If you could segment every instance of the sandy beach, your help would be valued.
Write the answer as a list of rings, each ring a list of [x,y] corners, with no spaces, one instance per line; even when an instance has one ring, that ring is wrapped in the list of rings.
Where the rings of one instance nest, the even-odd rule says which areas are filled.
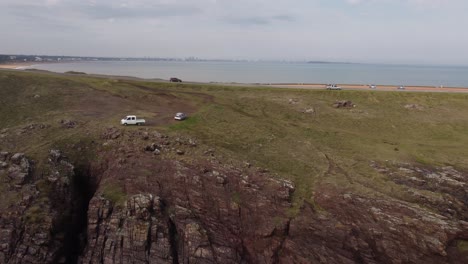
[[[405,86],[405,90],[399,90],[398,86],[390,85],[377,85],[376,89],[370,89],[368,85],[344,84],[336,84],[344,90],[365,90],[388,91],[398,91],[402,92],[407,91],[430,92],[451,92],[468,93],[468,88],[456,87],[445,87],[423,86]],[[277,88],[307,89],[326,89],[326,84],[269,84],[267,85],[261,85],[263,86]]]
[[[28,62],[19,62],[17,63],[12,63],[4,64],[0,64],[0,69],[21,69],[27,67],[29,67],[35,64],[36,63]]]

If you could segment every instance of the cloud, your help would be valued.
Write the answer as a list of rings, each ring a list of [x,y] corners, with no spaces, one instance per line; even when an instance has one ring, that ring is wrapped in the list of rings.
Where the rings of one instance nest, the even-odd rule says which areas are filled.
[[[46,5],[50,6],[55,5],[61,2],[59,1],[61,0],[46,0]]]
[[[276,22],[291,22],[295,20],[294,16],[283,14],[282,15],[264,16],[250,16],[246,17],[240,16],[223,18],[222,20],[228,23],[233,24],[249,26],[252,25],[267,25],[272,24]]]
[[[346,2],[352,5],[356,5],[361,3],[366,0],[346,0]]]
[[[130,19],[176,16],[187,16],[200,13],[200,9],[194,5],[171,3],[164,3],[167,1],[155,1],[151,3],[144,1],[135,1],[130,3],[114,1],[83,1],[47,0],[42,4],[32,1],[12,1],[4,7],[7,10],[13,10],[17,16],[27,16],[31,13],[44,14],[61,17],[74,16],[78,19],[80,18],[100,19],[119,18],[126,18]]]
[[[407,4],[426,7],[435,7],[443,5],[449,5],[460,1],[458,0],[343,0],[347,3],[351,5],[358,5],[366,3],[383,4],[396,3]]]
[[[112,18],[139,19],[160,17],[181,16],[188,16],[200,13],[202,12],[198,7],[192,6],[181,6],[173,4],[162,4],[146,6],[131,6],[124,4],[118,6],[114,5],[109,5],[98,4],[94,5],[79,5],[74,9],[82,14],[81,15],[94,19],[107,19]]]
[[[439,61],[468,61],[464,46],[468,46],[468,39],[463,27],[468,21],[464,13],[468,8],[467,0],[258,0],[20,0],[0,0],[0,31],[2,35],[1,53],[30,53],[75,55],[120,56],[192,56],[217,58],[294,58],[374,61],[418,59],[427,61],[431,54],[438,54]]]

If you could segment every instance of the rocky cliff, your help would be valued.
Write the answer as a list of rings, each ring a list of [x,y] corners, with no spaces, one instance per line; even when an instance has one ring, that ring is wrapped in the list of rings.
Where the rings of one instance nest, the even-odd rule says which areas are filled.
[[[74,167],[58,150],[51,150],[41,171],[36,170],[34,162],[22,153],[11,154],[7,152],[0,152],[0,159],[1,164],[0,175],[3,184],[0,221],[0,259],[2,263],[35,263],[76,262],[80,252],[80,238],[74,238],[75,234],[81,234],[82,225],[87,206],[87,194],[81,193],[80,184],[76,177]],[[85,242],[82,237],[81,242]]]
[[[156,131],[146,130],[123,131],[112,127],[102,133],[103,145],[98,151],[96,160],[89,162],[89,171],[77,170],[59,150],[51,150],[46,160],[33,162],[26,154],[0,152],[0,176],[6,187],[2,192],[2,213],[0,217],[0,262],[5,263],[468,263],[468,187],[468,174],[451,167],[426,167],[415,164],[382,163],[370,162],[369,166],[406,190],[406,199],[399,199],[373,191],[372,185],[360,192],[324,181],[319,183],[312,195],[314,203],[306,202],[299,206],[292,203],[296,186],[265,169],[235,162],[225,163],[213,149],[206,149],[190,138],[164,136]],[[337,169],[331,161],[330,170]],[[39,171],[36,163],[42,163]]]

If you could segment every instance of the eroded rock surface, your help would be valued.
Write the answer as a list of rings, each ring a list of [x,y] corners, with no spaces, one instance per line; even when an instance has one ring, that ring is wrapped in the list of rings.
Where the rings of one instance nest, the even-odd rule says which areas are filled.
[[[100,163],[92,168],[99,184],[95,192],[77,191],[75,169],[59,150],[50,150],[45,171],[35,172],[35,165],[25,154],[0,152],[0,175],[8,190],[4,200],[11,200],[9,204],[1,203],[6,214],[0,215],[0,262],[5,263],[281,263],[468,263],[468,196],[467,192],[468,174],[453,167],[433,168],[407,164],[371,162],[371,167],[386,180],[399,188],[398,195],[380,193],[371,186],[359,186],[363,191],[326,182],[318,182],[309,199],[299,206],[293,204],[293,197],[298,186],[248,162],[225,164],[216,150],[202,148],[195,139],[184,137],[169,137],[147,129],[130,131],[110,127],[101,135],[106,145],[97,153]]]
[[[149,154],[138,158],[135,165],[151,164],[146,175],[136,174],[142,184],[133,184],[122,179],[123,188],[129,193],[140,192],[127,198],[121,206],[104,198],[105,194],[97,195],[92,199],[89,211],[88,244],[84,261],[94,263],[102,259],[123,263],[134,261],[141,263],[217,263],[239,263],[243,262],[260,263],[269,263],[274,262],[289,227],[289,220],[287,213],[294,188],[290,182],[272,179],[260,173],[252,173],[246,174],[241,170],[209,163],[202,165],[190,165],[175,161],[162,159],[152,163],[144,159],[155,159]],[[122,175],[133,179],[134,172],[116,164],[105,172],[104,178]],[[113,182],[119,181],[114,178]]]
[[[2,195],[0,222],[0,263],[45,263],[64,262],[68,259],[64,254],[65,235],[66,231],[63,227],[64,221],[69,221],[69,209],[73,208],[72,193],[69,183],[73,176],[73,166],[67,160],[62,160],[60,152],[52,150],[47,168],[43,173],[34,172],[33,162],[22,153],[11,154],[7,152],[0,152],[0,158],[2,165],[0,171],[2,185],[6,187]]]

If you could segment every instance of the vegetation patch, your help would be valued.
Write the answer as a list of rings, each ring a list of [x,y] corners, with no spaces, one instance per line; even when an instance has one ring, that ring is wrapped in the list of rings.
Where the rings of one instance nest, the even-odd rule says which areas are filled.
[[[466,240],[458,240],[457,245],[458,250],[461,252],[468,252],[468,241]]]
[[[38,224],[43,223],[48,213],[45,209],[44,211],[44,207],[36,204],[36,205],[31,206],[25,213],[24,218],[25,216],[25,222],[29,224]]]
[[[72,74],[81,75],[85,75],[87,74],[83,72],[73,71],[68,71],[64,73],[67,74]]]
[[[241,197],[240,193],[236,192],[234,192],[231,196],[232,201],[238,205],[240,205],[242,200],[241,201]]]
[[[185,120],[181,121],[176,124],[170,126],[169,129],[173,131],[184,131],[193,130],[195,127],[199,122],[199,117],[195,115],[193,116],[187,117]]]
[[[104,185],[102,191],[102,196],[106,199],[110,201],[115,205],[123,205],[127,198],[125,193],[121,187],[115,184],[111,183]]]

